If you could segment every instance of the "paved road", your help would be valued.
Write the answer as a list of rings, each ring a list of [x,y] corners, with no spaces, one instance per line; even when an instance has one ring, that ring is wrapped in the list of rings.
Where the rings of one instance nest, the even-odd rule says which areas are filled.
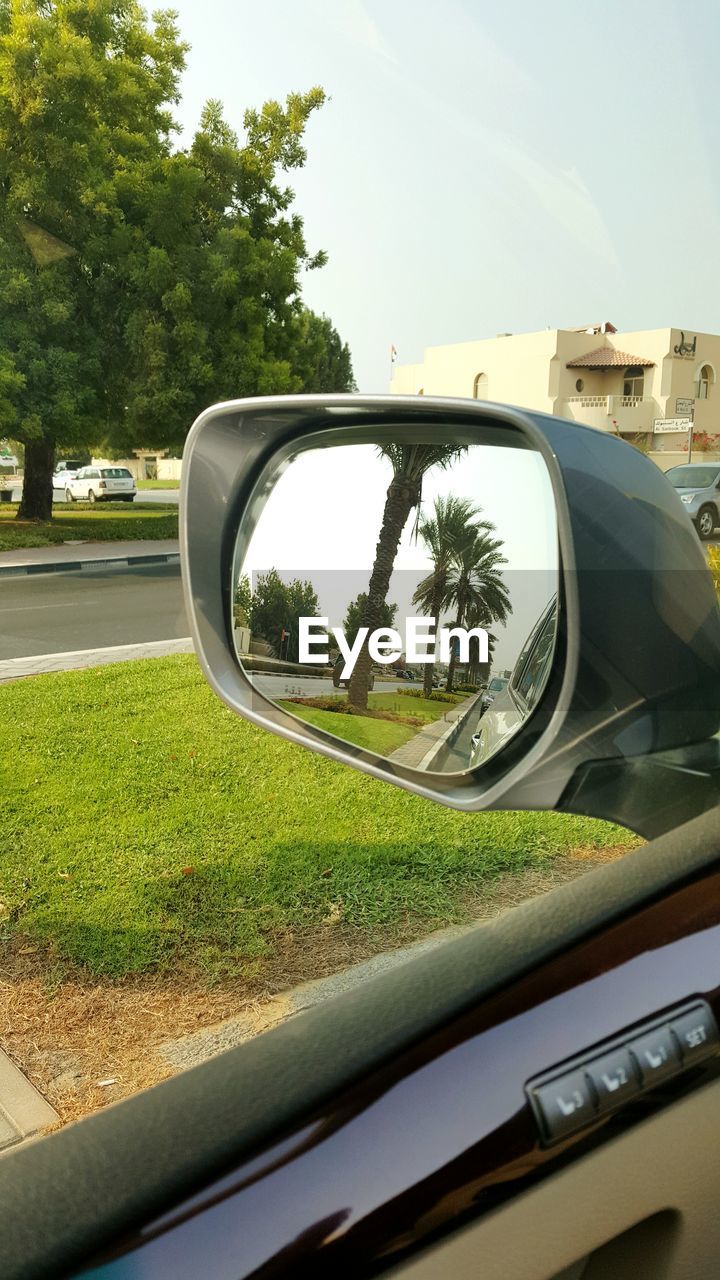
[[[187,637],[190,633],[182,595],[179,564],[148,566],[129,566],[3,579],[0,595],[0,659],[12,658],[150,641]]]
[[[178,505],[179,501],[179,489],[161,490],[139,490],[135,502],[140,503],[157,503]],[[64,491],[53,490],[53,502],[59,504],[65,503]],[[21,490],[14,490],[11,498],[15,502],[19,502],[21,498]]]
[[[179,564],[108,567],[75,572],[3,578],[0,596],[0,660],[187,637],[190,631],[182,595]],[[257,688],[271,698],[337,693],[330,677],[307,677],[256,673]],[[389,692],[408,687],[408,682],[376,682],[376,690]]]
[[[138,490],[135,502],[144,504],[146,503],[179,504],[179,489],[174,489],[162,490],[158,489],[156,490]]]

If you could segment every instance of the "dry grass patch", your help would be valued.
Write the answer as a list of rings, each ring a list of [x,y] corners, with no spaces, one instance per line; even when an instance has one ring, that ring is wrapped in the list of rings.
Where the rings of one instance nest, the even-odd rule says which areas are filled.
[[[267,960],[261,976],[203,986],[191,973],[159,974],[116,980],[90,980],[82,970],[59,964],[48,950],[19,937],[5,946],[0,962],[0,1044],[67,1123],[168,1078],[175,1071],[159,1050],[162,1045],[243,1014],[251,1034],[260,1034],[293,1012],[283,994],[303,983],[334,974],[383,952],[415,942],[427,935],[427,922],[408,915],[394,926],[367,931],[347,925],[340,918],[315,927],[283,930],[276,935],[273,958]],[[482,889],[466,893],[463,914],[466,921],[487,920],[523,901],[539,895],[627,852],[626,846],[599,848],[586,846],[558,857],[548,864],[498,876]]]

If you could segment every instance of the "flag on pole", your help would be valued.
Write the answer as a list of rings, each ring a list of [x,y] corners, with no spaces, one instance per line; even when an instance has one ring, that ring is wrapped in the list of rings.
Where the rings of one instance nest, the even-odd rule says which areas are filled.
[[[391,363],[395,362],[397,358],[397,350],[395,346],[391,343],[390,350],[390,355]]]

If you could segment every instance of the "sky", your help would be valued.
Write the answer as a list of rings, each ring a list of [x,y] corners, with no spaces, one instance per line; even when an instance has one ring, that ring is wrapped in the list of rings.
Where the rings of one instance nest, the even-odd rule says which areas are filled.
[[[354,0],[173,0],[184,38],[191,43],[178,118],[188,139],[207,97],[221,98],[228,122],[240,132],[245,108],[320,84],[331,99],[308,123],[306,167],[290,177],[310,250],[327,249],[329,265],[303,277],[307,305],[330,316],[352,354],[358,388],[366,392],[386,392],[390,379],[389,346],[394,343],[401,363],[420,361],[426,346],[610,320],[622,330],[676,326],[694,331],[720,332],[720,182],[717,62],[720,49],[720,7],[715,0],[632,0],[585,7],[572,0],[509,3]]]
[[[390,465],[371,444],[310,450],[295,458],[280,477],[263,510],[241,568],[255,586],[257,575],[275,567],[284,580],[311,581],[317,593],[321,615],[328,616],[330,627],[343,624],[348,604],[367,589],[391,473]],[[494,658],[494,670],[511,669],[557,586],[558,562],[556,513],[550,478],[541,456],[533,451],[483,445],[472,446],[447,469],[434,468],[423,480],[423,514],[431,514],[435,497],[450,494],[471,500],[492,525],[506,563],[502,569],[513,609],[506,625],[492,626],[498,640]],[[416,586],[432,567],[422,539],[414,537],[414,519],[411,515],[401,541],[387,599],[398,606],[394,625],[404,637],[407,617],[423,613],[411,603]]]

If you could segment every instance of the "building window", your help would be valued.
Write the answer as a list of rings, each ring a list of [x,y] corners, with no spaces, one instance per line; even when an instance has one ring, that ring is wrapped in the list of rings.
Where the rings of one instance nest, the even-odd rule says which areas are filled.
[[[484,373],[478,373],[475,377],[473,385],[473,399],[487,399],[487,375]]]
[[[623,388],[623,397],[642,398],[644,393],[644,368],[632,366],[625,370]]]
[[[710,388],[714,382],[714,372],[711,366],[706,364],[700,368],[697,375],[696,390],[696,397],[703,400],[708,398]]]
[[[584,381],[582,378],[578,378],[575,385],[575,389],[577,393],[581,393],[584,389]]]

